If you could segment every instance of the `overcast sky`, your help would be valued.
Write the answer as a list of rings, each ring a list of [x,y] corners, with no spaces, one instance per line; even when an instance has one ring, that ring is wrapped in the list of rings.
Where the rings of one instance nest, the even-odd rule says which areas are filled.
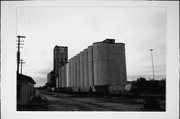
[[[21,58],[26,62],[23,66],[23,73],[32,77],[37,82],[36,86],[43,85],[47,82],[47,75],[53,68],[53,49],[55,45],[68,46],[68,57],[69,59],[84,49],[96,42],[105,40],[107,38],[111,38],[116,39],[116,42],[121,42],[125,43],[126,53],[126,61],[128,80],[134,80],[138,77],[146,75],[147,78],[152,78],[152,72],[151,55],[149,49],[153,48],[153,57],[154,61],[155,77],[158,79],[165,78],[166,70],[166,9],[163,7],[17,7],[17,35],[23,35],[27,37],[24,40],[24,45],[21,51]]]

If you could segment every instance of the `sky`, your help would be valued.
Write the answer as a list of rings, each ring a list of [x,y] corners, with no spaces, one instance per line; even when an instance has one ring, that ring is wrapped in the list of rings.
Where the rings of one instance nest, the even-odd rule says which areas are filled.
[[[36,86],[43,86],[47,81],[47,75],[53,68],[53,49],[55,45],[64,46],[68,46],[68,57],[69,59],[77,54],[84,49],[91,45],[95,42],[103,41],[107,38],[111,38],[116,40],[116,42],[121,42],[125,43],[126,55],[126,64],[128,80],[135,80],[139,77],[152,78],[152,70],[151,53],[149,49],[153,49],[153,56],[155,75],[155,79],[161,79],[166,77],[166,9],[163,7],[91,7],[84,7],[17,7],[17,35],[21,35],[25,36],[23,48],[21,48],[21,57],[25,63],[23,66],[23,74],[31,76],[36,82]]]

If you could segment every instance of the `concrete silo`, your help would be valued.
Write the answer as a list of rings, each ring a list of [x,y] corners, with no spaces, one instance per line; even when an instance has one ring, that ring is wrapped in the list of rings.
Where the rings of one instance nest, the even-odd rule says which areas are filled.
[[[109,74],[110,73],[109,78],[109,79],[111,78],[110,82],[109,83],[113,85],[110,85],[109,90],[110,93],[120,93],[124,92],[125,86],[127,81],[126,66],[125,45],[124,43],[115,43],[117,44],[109,45],[108,52],[108,53],[112,53],[111,58],[112,59],[111,62],[108,62],[111,64],[108,69]],[[115,69],[115,72],[112,71],[112,69]],[[112,74],[112,77],[110,77],[111,76]],[[121,73],[118,73],[119,72]]]
[[[83,61],[84,63],[83,56],[83,52],[80,52],[80,87],[84,86],[84,80],[83,82],[84,78],[84,68],[83,70],[84,65],[83,67],[84,64]]]
[[[97,92],[105,92],[112,89],[114,89],[112,85],[118,84],[120,86],[114,86],[117,87],[123,87],[127,80],[126,69],[125,52],[125,48],[124,43],[115,43],[115,40],[113,39],[106,39],[106,40],[102,42],[98,42],[93,44],[93,54],[94,72],[94,83]],[[108,86],[112,86],[110,87]],[[109,89],[107,88],[109,87]]]
[[[78,92],[79,90],[79,88],[77,86],[77,56],[74,56],[73,59],[73,87],[72,88],[73,92]]]
[[[73,61],[74,69],[74,87],[77,87],[77,56],[74,56],[74,63]]]
[[[66,71],[66,65],[65,65],[62,67],[63,71],[63,87],[66,87],[67,83],[67,78],[66,73],[67,69]]]
[[[72,59],[72,87],[74,87],[75,81],[75,73],[74,68],[75,70],[74,63],[74,57],[70,59]]]
[[[69,62],[69,86],[72,87],[72,59],[70,59]]]
[[[77,86],[79,89],[80,83],[80,54],[77,54],[77,55],[76,59],[77,58],[76,62],[77,68],[76,66],[77,74]]]
[[[83,64],[84,68],[84,86],[87,87],[89,86],[88,73],[88,50],[86,49],[83,50],[84,56],[83,54],[84,66]]]
[[[69,63],[67,63],[66,66],[66,87],[70,87],[69,74]]]
[[[108,72],[107,71],[108,65],[107,67],[108,62],[107,64],[108,60],[107,59],[108,55],[107,50],[107,45],[109,44],[101,42],[96,42],[98,43],[94,43],[93,46],[93,55],[94,71],[94,85],[99,86],[104,85],[108,85],[109,82],[107,76]]]
[[[93,48],[94,47],[90,46],[88,48],[88,75],[89,85],[91,88],[94,84],[93,73]]]

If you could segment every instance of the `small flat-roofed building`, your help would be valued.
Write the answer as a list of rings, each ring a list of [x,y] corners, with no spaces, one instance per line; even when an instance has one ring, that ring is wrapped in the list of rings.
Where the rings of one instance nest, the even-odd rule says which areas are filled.
[[[33,95],[33,93],[35,81],[30,77],[22,74],[18,74],[17,77],[17,104],[20,105],[25,105],[32,99]]]

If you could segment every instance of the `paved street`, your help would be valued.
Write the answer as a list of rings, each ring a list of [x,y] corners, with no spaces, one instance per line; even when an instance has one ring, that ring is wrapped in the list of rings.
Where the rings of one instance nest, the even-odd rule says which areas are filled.
[[[84,96],[80,95],[64,94],[60,93],[53,93],[41,91],[39,94],[42,95],[40,96],[47,99],[49,103],[48,108],[49,111],[138,111],[142,109],[143,107],[143,105],[142,100],[136,99],[127,99],[120,97],[110,97],[106,96],[102,97]]]

